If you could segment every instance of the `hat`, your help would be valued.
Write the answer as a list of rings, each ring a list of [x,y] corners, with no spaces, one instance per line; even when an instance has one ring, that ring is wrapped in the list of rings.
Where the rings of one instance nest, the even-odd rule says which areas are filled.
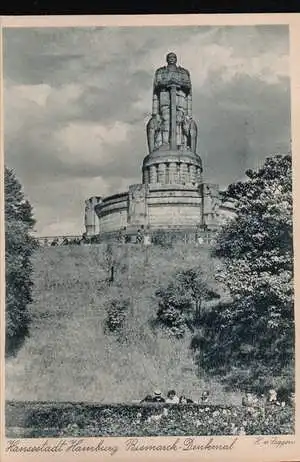
[[[154,391],[154,395],[159,396],[161,395],[161,391],[157,389]]]

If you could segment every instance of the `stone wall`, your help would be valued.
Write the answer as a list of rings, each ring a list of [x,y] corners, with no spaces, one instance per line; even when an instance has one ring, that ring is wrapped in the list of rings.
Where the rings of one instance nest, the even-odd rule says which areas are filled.
[[[97,214],[99,219],[99,234],[110,232],[117,231],[127,226],[128,222],[128,193],[117,194],[104,198],[101,204],[95,208]]]
[[[123,209],[119,210],[114,210],[102,217],[101,216],[99,227],[100,234],[102,233],[114,231],[119,230],[127,226],[127,211],[126,209]]]
[[[116,234],[126,227],[128,233],[133,234],[143,227],[152,230],[184,230],[195,233],[196,228],[205,223],[209,229],[217,229],[224,220],[233,211],[228,206],[223,210],[220,203],[218,186],[213,184],[205,184],[201,187],[196,185],[152,184],[138,184],[129,186],[129,191],[104,198],[95,208],[96,213],[99,219],[99,233],[103,235],[112,233]]]
[[[200,211],[199,207],[195,206],[191,206],[187,205],[183,206],[179,204],[170,204],[166,205],[155,205],[149,206],[148,213],[148,217],[151,228],[191,228],[195,229],[200,222]]]

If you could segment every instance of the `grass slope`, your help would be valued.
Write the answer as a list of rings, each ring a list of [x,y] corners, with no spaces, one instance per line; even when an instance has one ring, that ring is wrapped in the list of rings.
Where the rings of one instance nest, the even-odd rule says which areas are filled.
[[[6,370],[6,398],[12,400],[37,400],[111,402],[127,402],[143,397],[157,387],[165,392],[172,388],[197,400],[204,388],[209,389],[214,403],[240,404],[240,397],[225,392],[219,384],[204,377],[199,380],[195,374],[195,368],[189,348],[190,337],[183,341],[173,341],[160,334],[156,336],[150,330],[148,321],[155,315],[157,304],[154,294],[157,287],[168,283],[176,271],[203,263],[209,272],[212,262],[204,249],[197,248],[193,245],[178,246],[173,249],[164,249],[154,246],[149,250],[148,258],[141,246],[133,245],[114,246],[114,255],[117,262],[115,284],[107,284],[108,270],[106,246],[102,245],[40,248],[34,259],[34,302],[31,306],[32,323],[29,337],[16,357],[7,361]],[[112,336],[103,333],[103,322],[105,315],[105,307],[112,298],[130,297],[131,309],[128,325],[130,332],[130,341],[128,345],[121,344]]]

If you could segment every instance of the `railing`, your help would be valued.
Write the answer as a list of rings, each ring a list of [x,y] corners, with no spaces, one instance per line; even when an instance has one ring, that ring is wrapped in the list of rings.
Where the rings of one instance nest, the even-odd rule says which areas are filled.
[[[216,234],[216,230],[204,229],[192,229],[187,231],[179,228],[177,229],[164,229],[150,230],[150,233],[144,232],[140,233],[130,232],[115,231],[108,233],[91,236],[76,235],[39,236],[40,237],[33,236],[40,246],[47,247],[54,247],[68,245],[73,245],[96,244],[108,242],[121,243],[127,244],[132,243],[143,244],[143,243],[166,246],[175,244],[177,242],[181,242],[187,244],[193,244],[200,246],[212,245]]]
[[[65,236],[60,235],[57,235],[53,236],[33,236],[33,237],[40,245],[45,246],[51,246],[53,243],[55,246],[60,245],[65,245],[64,242],[67,243],[74,243],[74,241],[81,241],[82,239],[82,235],[63,235]]]

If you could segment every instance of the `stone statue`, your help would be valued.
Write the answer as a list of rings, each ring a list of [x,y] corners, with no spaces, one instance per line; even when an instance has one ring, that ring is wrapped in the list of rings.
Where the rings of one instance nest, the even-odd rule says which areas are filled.
[[[185,120],[185,116],[183,110],[178,110],[176,114],[176,142],[178,147],[182,146],[186,147],[185,138],[184,140],[183,133],[183,125]]]
[[[185,139],[186,147],[190,149],[192,152],[196,152],[197,136],[197,126],[195,122],[191,117],[187,116],[184,119],[182,126],[183,132]]]
[[[151,152],[158,148],[162,143],[162,130],[161,132],[162,123],[161,118],[159,114],[157,114],[152,116],[147,125],[147,135],[149,152]]]
[[[186,96],[190,93],[191,89],[191,83],[189,71],[177,65],[177,57],[175,53],[171,52],[166,57],[167,65],[160,68],[156,70],[154,81],[154,91],[159,98],[159,92],[167,92],[171,85],[175,85],[179,91],[183,91],[185,95],[179,94],[182,96]]]
[[[177,65],[177,57],[175,53],[171,52],[166,56],[167,65],[156,70],[154,79],[153,92],[152,117],[147,125],[147,133],[149,152],[160,148],[177,150],[182,148],[189,149],[196,153],[197,131],[196,123],[192,119],[192,89],[189,71],[182,67]],[[188,129],[184,118],[189,118],[190,124]]]

